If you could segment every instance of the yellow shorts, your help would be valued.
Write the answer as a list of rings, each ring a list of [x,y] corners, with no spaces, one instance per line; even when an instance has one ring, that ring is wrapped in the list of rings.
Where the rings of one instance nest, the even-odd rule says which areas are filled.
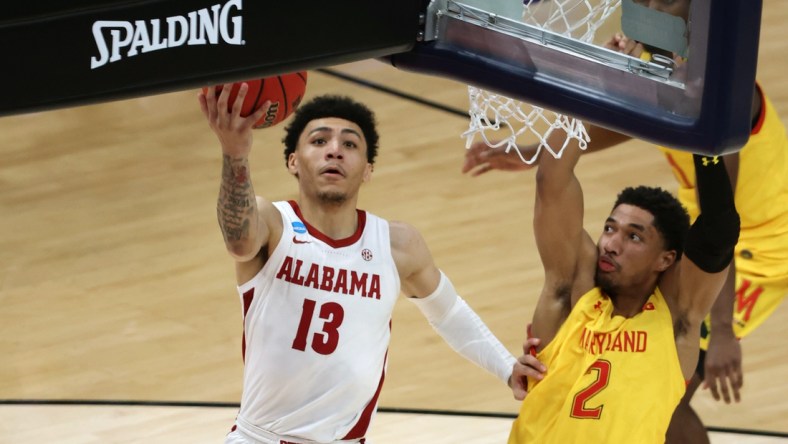
[[[788,294],[788,279],[784,277],[776,278],[749,276],[737,272],[736,279],[736,294],[734,303],[733,322],[734,335],[738,338],[745,337],[763,323],[774,311]],[[702,327],[700,344],[701,350],[707,350],[711,329],[710,316],[707,316]]]

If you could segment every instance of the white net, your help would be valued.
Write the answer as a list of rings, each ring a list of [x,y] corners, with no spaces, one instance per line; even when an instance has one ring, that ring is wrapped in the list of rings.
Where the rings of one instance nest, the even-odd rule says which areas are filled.
[[[485,144],[494,148],[504,148],[507,153],[514,148],[524,163],[532,164],[543,149],[558,159],[571,140],[577,140],[580,148],[585,149],[590,139],[582,122],[570,116],[561,114],[480,88],[469,86],[470,118],[469,128],[463,135],[466,139],[466,148],[470,148],[477,133]],[[527,24],[588,43],[592,42],[599,28],[611,14],[620,7],[621,0],[524,0],[522,21]],[[516,150],[520,140],[533,140],[534,150]]]
[[[523,22],[528,24],[588,43],[594,39],[596,32],[608,17],[620,7],[620,0],[524,0]]]

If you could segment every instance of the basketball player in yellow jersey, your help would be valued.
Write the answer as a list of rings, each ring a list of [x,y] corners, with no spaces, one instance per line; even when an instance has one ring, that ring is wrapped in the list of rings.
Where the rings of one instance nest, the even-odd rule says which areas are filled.
[[[716,400],[739,401],[743,381],[740,339],[750,333],[772,314],[788,293],[788,138],[784,127],[772,104],[759,85],[755,85],[752,102],[752,127],[750,139],[739,153],[726,156],[725,161],[735,194],[735,203],[741,218],[741,232],[730,274],[711,311],[701,327],[701,351],[696,372],[689,384],[685,395],[675,412],[667,436],[667,443],[710,443],[705,427],[690,405],[691,398],[702,382]],[[463,171],[477,175],[493,169],[518,170],[530,168],[513,153],[509,155],[480,143],[468,150]],[[678,196],[694,220],[698,213],[692,158],[688,153],[660,147],[669,163],[679,184]],[[680,65],[684,61],[672,53],[643,45],[618,33],[607,44],[608,48],[648,60],[652,51],[671,57]],[[588,151],[597,151],[625,141],[630,137],[592,126],[589,131],[591,139]],[[647,7],[688,20],[690,0],[651,0],[645,3],[638,0]],[[536,147],[520,147],[527,157]]]
[[[685,391],[685,381],[692,377],[697,361],[700,328],[725,280],[739,232],[739,223],[727,174],[722,159],[695,156],[701,214],[690,228],[688,215],[677,199],[662,189],[645,187],[628,188],[620,193],[596,245],[583,227],[583,194],[573,170],[582,152],[575,146],[566,150],[560,160],[546,155],[539,159],[534,217],[534,234],[545,272],[545,283],[533,316],[532,333],[542,340],[537,357],[549,369],[542,381],[529,380],[529,393],[513,426],[508,443],[564,443],[568,442],[663,443],[672,414]]]
[[[685,395],[675,412],[667,437],[667,443],[708,443],[709,439],[703,423],[691,407],[690,401],[702,382],[716,400],[739,401],[743,378],[740,339],[750,333],[770,316],[788,294],[788,139],[785,128],[770,101],[759,86],[755,84],[752,105],[752,132],[747,143],[740,152],[726,156],[725,161],[735,194],[735,203],[741,218],[741,232],[730,274],[710,314],[701,326],[701,351],[696,372],[689,384]],[[530,169],[514,152],[507,154],[479,142],[468,151],[463,171],[477,175],[493,169],[514,170]],[[678,196],[694,221],[698,214],[693,163],[690,153],[659,147],[669,163],[679,185]],[[591,127],[588,151],[599,151],[625,141],[630,137],[597,127]],[[638,57],[647,58],[649,53],[641,44],[618,33],[608,43],[608,47]],[[660,8],[665,12],[686,18],[689,1],[657,2],[665,4]],[[519,147],[527,158],[537,147]]]
[[[753,110],[753,127],[749,141],[740,152],[724,157],[735,193],[735,204],[741,216],[741,233],[735,252],[734,266],[710,314],[701,326],[700,356],[695,374],[687,387],[686,393],[675,413],[668,435],[668,443],[708,443],[709,439],[703,423],[691,407],[690,402],[701,382],[710,389],[714,398],[726,402],[739,401],[743,380],[741,347],[739,341],[764,322],[788,295],[788,139],[785,128],[770,101],[757,86]],[[692,159],[689,153],[660,147],[671,167],[679,185],[678,196],[694,221],[698,212]],[[507,170],[529,169],[514,152],[508,154],[490,149],[485,144],[476,144],[467,152],[465,170],[480,174],[492,169]],[[630,138],[599,127],[591,127],[588,151],[598,151],[615,145]],[[528,156],[530,147],[522,147],[523,155]]]
[[[788,140],[785,129],[770,102],[759,86],[755,85],[752,102],[750,139],[740,152],[725,158],[734,191],[736,207],[741,215],[741,233],[734,261],[729,269],[728,279],[701,331],[701,353],[696,371],[684,397],[675,412],[667,436],[667,444],[690,443],[709,443],[708,435],[702,422],[689,403],[702,381],[716,400],[722,399],[727,403],[740,400],[740,389],[743,384],[741,345],[737,341],[751,332],[772,314],[788,293]],[[670,165],[679,184],[679,197],[693,218],[698,214],[691,156],[683,152],[660,147]],[[682,59],[669,52],[641,44],[622,35],[615,35],[607,47],[647,60],[656,52],[672,57],[680,67]],[[681,18],[688,22],[690,0],[674,2],[658,0],[648,6]],[[603,134],[601,148],[611,139]]]
[[[750,333],[770,316],[788,294],[788,139],[785,128],[769,99],[757,86],[750,140],[740,152],[724,157],[735,193],[735,204],[741,216],[741,231],[730,273],[708,317],[701,326],[700,354],[696,370],[674,415],[667,436],[667,443],[708,443],[709,439],[704,425],[690,405],[691,398],[702,383],[711,390],[713,398],[727,402],[740,401],[740,390],[743,383],[741,346],[738,341]],[[694,221],[698,213],[692,156],[688,153],[659,147],[664,152],[679,185],[678,196]],[[513,151],[507,154],[500,150],[493,150],[482,144],[475,144],[467,154],[465,170],[477,175],[492,169],[513,170],[531,169]],[[597,151],[613,146],[630,138],[598,127],[592,127],[588,151]],[[523,155],[528,156],[530,147],[522,147]]]

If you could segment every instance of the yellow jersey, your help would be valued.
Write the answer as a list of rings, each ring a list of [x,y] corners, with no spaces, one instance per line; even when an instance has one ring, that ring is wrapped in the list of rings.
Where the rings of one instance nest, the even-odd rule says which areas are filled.
[[[640,313],[633,317],[613,316],[614,303],[596,287],[581,297],[554,338],[536,357],[549,368],[542,381],[529,380],[529,392],[513,425],[508,444],[625,443],[664,443],[666,431],[674,411],[685,391],[685,382],[678,359],[670,311],[659,289],[651,295]]]
[[[739,241],[736,247],[736,261],[737,271],[754,277],[781,278],[788,279],[788,139],[785,128],[770,101],[758,88],[762,101],[762,111],[748,141],[739,153],[739,168],[735,196],[735,203],[741,219],[741,228]],[[678,196],[694,220],[699,213],[696,195],[694,166],[691,153],[660,147],[667,159],[679,184]]]

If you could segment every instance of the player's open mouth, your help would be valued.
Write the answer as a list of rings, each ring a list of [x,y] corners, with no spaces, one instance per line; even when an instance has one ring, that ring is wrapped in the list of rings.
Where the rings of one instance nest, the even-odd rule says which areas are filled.
[[[341,168],[334,166],[328,166],[321,169],[320,174],[323,175],[345,177],[345,173],[344,172]]]
[[[616,263],[611,259],[602,255],[598,260],[598,267],[601,271],[606,272],[611,272],[616,271],[618,267]]]

